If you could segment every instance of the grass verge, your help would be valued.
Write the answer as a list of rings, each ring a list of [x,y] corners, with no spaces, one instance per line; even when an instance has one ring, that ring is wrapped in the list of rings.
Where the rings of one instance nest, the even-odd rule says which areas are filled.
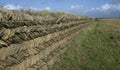
[[[108,23],[102,24],[104,22],[99,22],[101,21],[97,22],[90,27],[83,31],[84,32],[79,35],[81,36],[76,37],[71,43],[71,44],[67,50],[61,57],[61,64],[54,66],[53,70],[120,70],[120,31],[116,30],[112,28],[113,26],[113,21],[112,23]],[[109,28],[106,27],[109,26]]]

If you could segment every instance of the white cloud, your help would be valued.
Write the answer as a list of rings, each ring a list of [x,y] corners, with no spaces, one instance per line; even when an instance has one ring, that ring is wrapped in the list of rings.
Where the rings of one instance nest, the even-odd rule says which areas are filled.
[[[109,11],[107,10],[111,9],[112,5],[111,4],[107,4],[107,3],[99,7],[95,8],[90,8],[87,10],[85,11],[87,12],[100,11]]]
[[[91,8],[79,5],[72,5],[67,9],[65,10],[68,12],[76,14],[81,14],[89,16],[100,17],[116,17],[120,16],[120,3],[118,4],[106,3],[98,7],[95,7]],[[113,13],[114,13],[114,14],[113,15]]]
[[[104,11],[113,10],[119,10],[120,12],[120,4],[111,4],[105,3],[107,4],[102,5],[100,9]]]
[[[39,11],[40,9],[32,7],[27,8],[26,6],[26,8],[19,5],[15,5],[17,6],[10,4],[6,5],[3,7],[6,8],[10,10],[15,10],[24,9],[28,10],[26,9],[30,9],[34,10]]]
[[[100,7],[94,8],[88,8],[90,9],[86,10],[87,12],[100,11],[109,12],[109,10],[116,10],[120,11],[120,4],[109,4],[107,3],[105,4]]]
[[[102,10],[106,11],[110,9],[112,6],[111,4],[106,4],[108,3],[105,4],[101,6],[101,10]]]
[[[48,11],[52,9],[50,7],[46,7],[45,10],[49,10]]]
[[[79,9],[81,7],[78,5],[73,5],[69,8],[74,9]]]
[[[23,8],[21,6],[17,5],[17,6],[9,4],[7,5],[4,6],[4,7],[11,10],[19,9]]]
[[[120,12],[120,4],[107,4],[107,3],[101,6],[102,11],[103,10],[106,11],[110,9],[115,10],[119,10]]]
[[[83,6],[77,5],[70,5],[72,6],[68,9],[77,10],[79,10],[85,8]]]

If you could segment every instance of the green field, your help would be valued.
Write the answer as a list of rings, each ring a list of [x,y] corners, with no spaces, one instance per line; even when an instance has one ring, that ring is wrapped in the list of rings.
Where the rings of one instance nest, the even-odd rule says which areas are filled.
[[[120,19],[100,19],[91,25],[81,33],[73,40],[67,50],[60,58],[61,62],[60,63],[55,65],[53,69],[54,70],[120,70]]]

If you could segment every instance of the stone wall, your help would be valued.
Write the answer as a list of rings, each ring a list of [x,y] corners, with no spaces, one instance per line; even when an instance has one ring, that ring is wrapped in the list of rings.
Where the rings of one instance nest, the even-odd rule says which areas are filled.
[[[17,21],[1,21],[0,24],[0,70],[49,70],[52,66],[54,64],[58,61],[58,56],[63,53],[66,49],[67,48],[66,44],[68,44],[71,39],[78,34],[81,29],[89,25],[92,21],[91,19],[81,19],[75,18],[71,20],[69,19],[63,19],[59,21],[58,20],[54,21]]]

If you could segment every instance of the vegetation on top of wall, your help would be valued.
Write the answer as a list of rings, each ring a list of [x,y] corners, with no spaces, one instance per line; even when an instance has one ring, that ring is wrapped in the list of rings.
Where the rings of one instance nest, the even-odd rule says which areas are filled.
[[[34,21],[35,20],[39,21],[42,20],[51,20],[60,18],[62,16],[67,16],[68,19],[69,17],[73,19],[74,17],[74,19],[77,18],[82,19],[80,18],[84,19],[82,18],[88,18],[80,15],[75,15],[63,12],[51,12],[47,10],[40,11],[36,11],[31,9],[26,10],[22,9],[16,10],[9,10],[3,7],[0,7],[0,20],[3,21],[24,21],[28,20],[26,21],[30,20]]]

